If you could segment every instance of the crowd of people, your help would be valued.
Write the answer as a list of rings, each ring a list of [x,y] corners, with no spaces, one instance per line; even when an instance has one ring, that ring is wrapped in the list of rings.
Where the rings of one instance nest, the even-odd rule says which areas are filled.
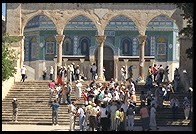
[[[164,69],[161,64],[158,68],[155,63],[153,67],[149,66],[145,85],[140,94],[136,94],[136,86],[140,79],[139,78],[135,80],[132,78],[133,74],[132,70],[132,66],[129,67],[127,72],[124,65],[121,69],[121,81],[115,82],[113,78],[111,78],[110,82],[105,81],[101,83],[96,83],[96,74],[97,68],[95,62],[92,66],[90,71],[92,74],[92,80],[89,84],[83,85],[82,82],[85,79],[81,77],[80,72],[79,66],[73,63],[67,67],[69,68],[62,67],[57,71],[58,76],[57,81],[51,79],[48,85],[49,89],[49,103],[52,108],[52,124],[58,124],[58,109],[61,104],[68,104],[68,111],[70,119],[70,131],[74,131],[75,127],[76,116],[79,120],[80,131],[86,131],[84,130],[95,131],[134,131],[134,126],[136,111],[139,111],[139,115],[141,116],[142,128],[143,131],[148,131],[152,129],[157,130],[159,129],[156,122],[156,116],[157,110],[161,110],[164,106],[164,102],[168,102],[169,106],[172,110],[172,116],[173,120],[177,119],[178,110],[180,105],[178,98],[173,93],[178,91],[179,86],[178,85],[180,76],[177,67],[174,74],[174,79],[171,83],[168,77],[169,72],[169,68],[167,65]],[[188,92],[183,103],[183,107],[185,115],[185,119],[188,119],[191,107],[191,98]],[[71,93],[74,93],[76,100],[72,101],[71,97]],[[140,103],[138,104],[136,99],[136,95],[139,96]],[[52,100],[54,93],[56,97],[52,103]],[[126,79],[126,73],[130,74]],[[49,78],[53,78],[51,73]],[[82,105],[79,105],[79,102],[82,102]]]

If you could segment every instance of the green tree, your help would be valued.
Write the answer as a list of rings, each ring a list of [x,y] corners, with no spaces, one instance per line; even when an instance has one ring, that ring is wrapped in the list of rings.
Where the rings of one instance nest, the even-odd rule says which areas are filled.
[[[8,35],[3,35],[2,40],[2,81],[4,81],[8,79],[13,76],[14,76],[15,72],[16,74],[16,69],[14,67],[15,64],[17,59],[17,55],[15,51],[12,48],[11,50],[11,45],[13,42],[17,42],[20,40],[16,37],[12,37]]]
[[[182,15],[184,20],[187,20],[187,26],[182,29],[179,33],[180,34],[184,34],[185,37],[187,37],[192,40],[193,38],[193,5],[194,7],[193,3],[175,3],[175,4],[177,7],[178,8],[184,11],[183,15],[182,13],[181,15]],[[186,50],[187,58],[188,58],[192,59],[193,57],[193,47],[189,48]]]

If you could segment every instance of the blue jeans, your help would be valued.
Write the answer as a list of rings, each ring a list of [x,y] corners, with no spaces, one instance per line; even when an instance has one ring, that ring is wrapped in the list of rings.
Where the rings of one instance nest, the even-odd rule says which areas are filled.
[[[80,115],[79,120],[80,131],[84,131],[85,118],[85,116],[81,117]]]
[[[71,99],[70,95],[67,94],[67,103],[70,104],[71,104]]]

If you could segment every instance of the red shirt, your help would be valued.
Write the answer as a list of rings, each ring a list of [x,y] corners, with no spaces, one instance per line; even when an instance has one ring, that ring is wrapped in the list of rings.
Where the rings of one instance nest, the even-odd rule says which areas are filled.
[[[154,75],[157,71],[157,68],[155,67],[152,68],[153,73]]]
[[[54,82],[50,82],[49,84],[49,88],[54,89],[55,89],[55,83]]]

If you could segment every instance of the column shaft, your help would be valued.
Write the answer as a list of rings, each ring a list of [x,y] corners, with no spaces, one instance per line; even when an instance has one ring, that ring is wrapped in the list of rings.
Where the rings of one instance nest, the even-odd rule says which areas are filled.
[[[62,45],[64,37],[64,35],[57,35],[55,36],[58,46],[57,59],[58,70],[61,65],[62,67]]]
[[[144,79],[144,65],[145,59],[144,59],[145,45],[146,37],[148,36],[143,35],[139,35],[138,37],[140,45],[140,49],[139,62],[139,74],[141,77],[143,81]]]
[[[98,80],[104,80],[103,75],[103,47],[106,37],[107,36],[96,36],[97,42],[99,43],[98,50],[98,66],[97,70],[98,74]]]

